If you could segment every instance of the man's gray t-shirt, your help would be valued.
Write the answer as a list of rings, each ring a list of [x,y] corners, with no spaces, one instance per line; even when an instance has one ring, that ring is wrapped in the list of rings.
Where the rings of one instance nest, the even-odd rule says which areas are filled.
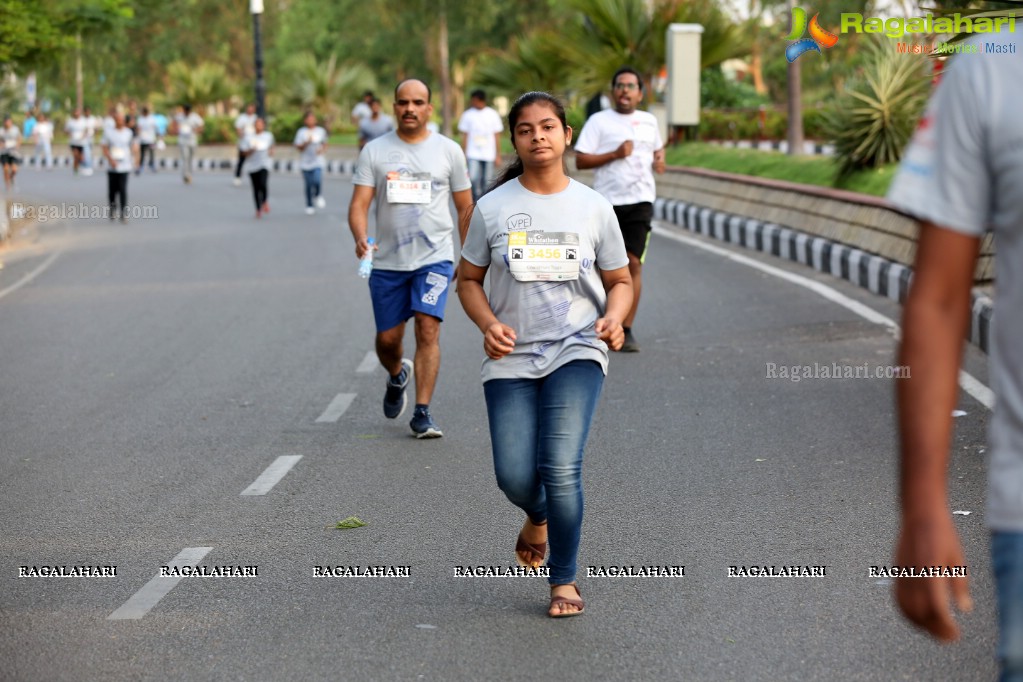
[[[377,251],[374,256],[374,267],[382,270],[413,271],[430,264],[454,260],[453,232],[454,226],[449,204],[451,193],[471,189],[463,151],[457,143],[437,133],[431,133],[424,141],[414,144],[406,143],[394,131],[367,144],[359,154],[353,184],[375,188]]]
[[[612,270],[628,266],[628,259],[618,221],[610,203],[594,190],[574,180],[563,191],[550,195],[535,194],[524,188],[516,178],[486,194],[477,201],[461,256],[467,261],[480,267],[489,267],[490,287],[490,306],[499,320],[514,329],[517,337],[514,350],[499,360],[484,359],[482,370],[483,381],[502,378],[542,378],[567,363],[576,360],[595,360],[607,372],[607,345],[597,337],[593,324],[606,312],[606,295],[599,270]],[[509,268],[509,232],[574,233],[578,235],[578,254],[579,276],[577,280],[520,282],[513,277]]]
[[[362,118],[359,123],[359,137],[367,142],[367,143],[384,135],[389,132],[395,130],[394,120],[390,117],[381,113],[376,120],[369,116]]]
[[[946,70],[889,191],[888,198],[899,207],[918,218],[958,232],[979,237],[993,228],[997,245],[995,309],[997,313],[990,356],[990,378],[997,401],[990,428],[991,456],[989,475],[988,525],[997,530],[1023,532],[1023,117],[1023,63],[1017,55],[1023,48],[1020,34],[1002,32],[970,39],[984,52],[960,54]],[[992,50],[1015,44],[1013,53]]]

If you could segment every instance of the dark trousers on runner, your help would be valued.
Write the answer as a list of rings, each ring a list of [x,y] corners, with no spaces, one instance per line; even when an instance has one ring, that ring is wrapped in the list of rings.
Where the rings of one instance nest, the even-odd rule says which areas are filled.
[[[238,157],[235,170],[235,178],[238,179],[240,178],[245,157],[243,152],[239,147],[238,152]]]
[[[155,157],[154,144],[148,143],[140,143],[140,156],[139,165],[136,171],[137,174],[140,174],[146,165],[146,158],[148,152],[149,162],[149,168],[153,171],[155,171]]]
[[[265,168],[249,174],[252,184],[255,202],[257,211],[260,211],[268,199],[268,180],[269,172]]]
[[[108,200],[111,220],[117,215],[115,208],[118,199],[119,200],[121,216],[126,218],[128,172],[122,172],[108,171]]]

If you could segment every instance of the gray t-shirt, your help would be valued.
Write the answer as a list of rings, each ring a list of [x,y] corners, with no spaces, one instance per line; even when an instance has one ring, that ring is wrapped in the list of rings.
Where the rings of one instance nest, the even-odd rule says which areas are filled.
[[[360,120],[359,125],[359,133],[360,139],[365,140],[367,143],[395,129],[394,119],[381,113],[375,121],[372,117],[365,117]]]
[[[517,178],[485,194],[476,204],[462,253],[463,259],[480,267],[489,267],[490,286],[489,297],[490,305],[498,319],[516,331],[515,350],[499,360],[483,359],[482,381],[503,378],[540,378],[573,360],[595,360],[607,371],[607,345],[597,337],[593,324],[606,310],[606,296],[599,270],[611,270],[627,266],[628,260],[618,221],[611,205],[597,192],[574,180],[561,192],[550,195],[535,194],[524,188]],[[578,235],[578,249],[574,256],[579,268],[578,279],[566,281],[542,281],[520,282],[513,277],[509,268],[509,232],[574,233]]]
[[[367,144],[359,155],[353,181],[357,185],[374,187],[376,203],[376,242],[379,248],[374,257],[374,267],[382,270],[413,271],[430,264],[454,260],[453,234],[454,226],[449,204],[451,193],[471,189],[465,158],[458,143],[433,132],[424,141],[414,144],[405,143],[394,131]]]
[[[1004,32],[969,39],[983,51],[954,57],[930,103],[890,189],[888,199],[915,217],[964,234],[981,237],[989,228],[995,231],[997,281],[995,303],[997,314],[990,356],[990,378],[997,401],[990,427],[991,455],[989,477],[988,524],[993,530],[1023,532],[1023,117],[1023,61],[1017,57],[1023,50],[1021,34]],[[1011,53],[1005,48],[1016,45]]]
[[[109,172],[125,173],[132,171],[134,162],[132,153],[133,135],[132,130],[126,127],[120,128],[113,127],[104,130],[101,140],[101,145],[109,148],[110,154],[114,161],[114,167],[108,169]]]

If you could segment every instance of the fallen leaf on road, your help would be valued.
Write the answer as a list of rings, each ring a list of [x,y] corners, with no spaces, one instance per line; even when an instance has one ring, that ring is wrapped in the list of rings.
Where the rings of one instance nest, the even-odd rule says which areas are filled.
[[[756,461],[754,462],[763,462],[767,460],[762,458],[758,458],[754,460]]]
[[[958,510],[954,511],[953,510],[953,515],[958,515],[967,516],[971,514],[973,512],[969,511]]]
[[[336,523],[334,527],[336,529],[349,529],[358,528],[367,525],[365,522],[354,516],[350,516],[343,520]]]

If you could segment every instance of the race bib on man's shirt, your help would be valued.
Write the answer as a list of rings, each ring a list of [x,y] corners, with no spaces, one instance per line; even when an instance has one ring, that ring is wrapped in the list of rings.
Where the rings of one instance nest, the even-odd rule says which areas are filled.
[[[417,173],[400,173],[396,171],[389,171],[386,177],[386,193],[388,203],[415,204],[430,204],[432,187],[431,174],[427,172]]]
[[[531,232],[519,231],[508,233],[508,253],[510,274],[518,281],[524,282],[535,281],[562,281],[577,280],[579,276],[579,238],[576,232]]]
[[[110,151],[111,157],[116,161],[120,161],[126,158],[127,154],[125,149],[120,147],[112,147]]]

